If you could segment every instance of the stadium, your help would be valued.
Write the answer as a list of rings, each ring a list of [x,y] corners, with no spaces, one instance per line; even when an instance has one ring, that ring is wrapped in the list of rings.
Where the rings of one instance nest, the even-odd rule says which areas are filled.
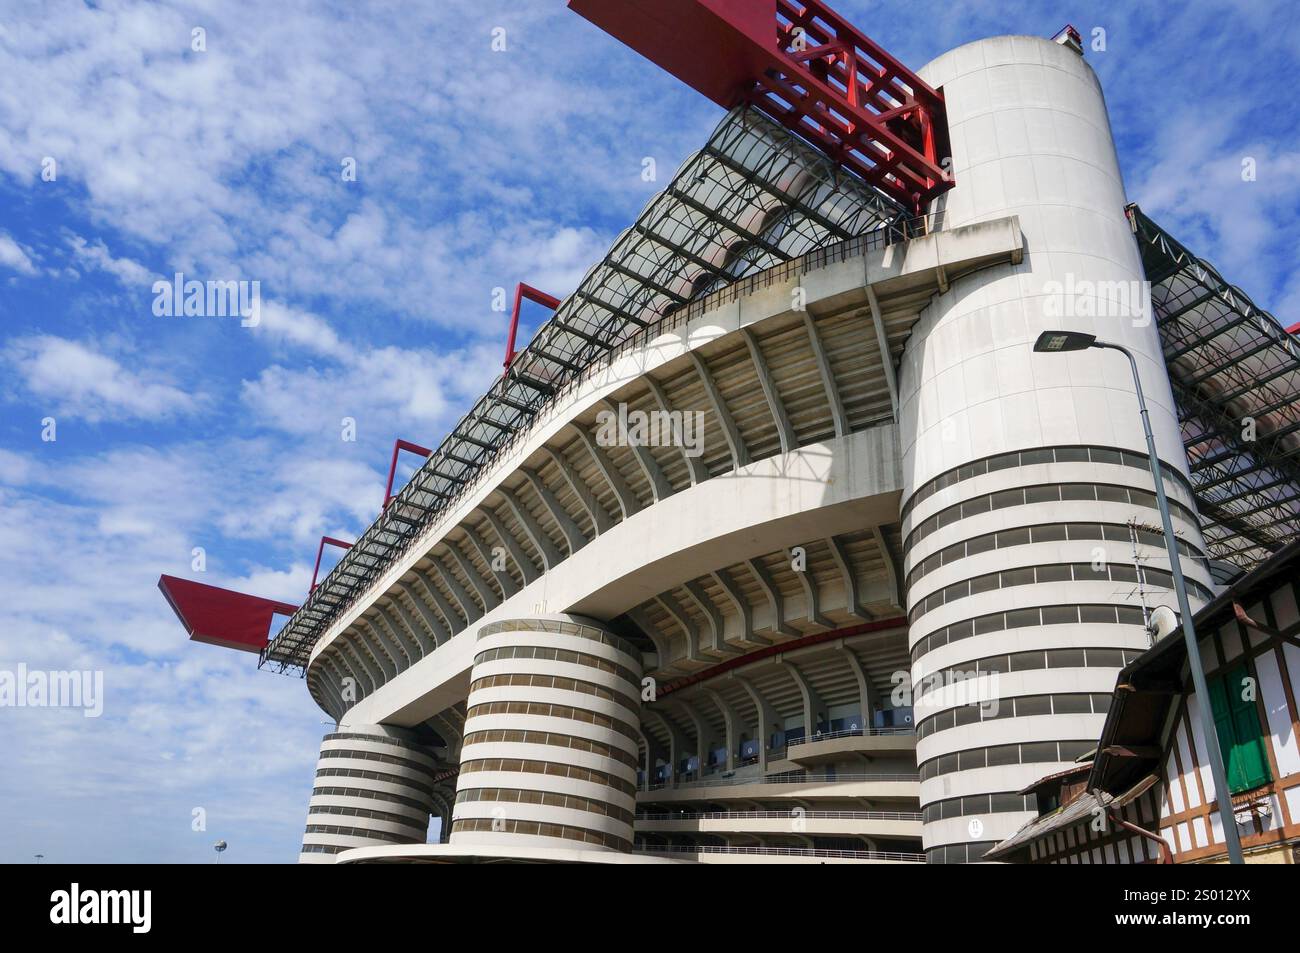
[[[1278,659],[1277,696],[1293,724],[1300,677],[1292,542],[1300,525],[1300,346],[1283,325],[1126,198],[1102,90],[1073,27],[1053,37],[1001,36],[959,46],[913,72],[819,1],[571,0],[569,7],[726,110],[715,130],[562,301],[521,283],[516,296],[553,310],[531,341],[515,351],[513,330],[502,375],[434,449],[398,440],[386,506],[356,541],[321,540],[344,553],[299,607],[166,576],[159,585],[193,639],[258,653],[260,666],[297,677],[336,726],[322,740],[300,856],[303,863],[970,863],[999,852],[1044,810],[1041,782],[1092,763],[1116,706],[1117,676],[1148,664],[1160,608],[1179,609],[1161,516],[1165,499],[1192,613],[1217,612],[1282,558],[1290,580],[1247,627],[1271,636],[1245,644]],[[1300,840],[1300,765],[1273,733],[1269,821],[1240,834],[1246,846]],[[1153,753],[1150,771],[1117,775],[1150,809],[1133,823],[1159,829],[1166,761]],[[1085,335],[1131,354],[1132,366],[1100,346],[1059,354],[1035,345],[1048,332]],[[1156,490],[1132,375],[1144,390],[1162,485]],[[1225,834],[1206,822],[1188,855],[1211,856]],[[425,458],[404,487],[391,487],[400,452]],[[1205,738],[1179,735],[1184,761]]]

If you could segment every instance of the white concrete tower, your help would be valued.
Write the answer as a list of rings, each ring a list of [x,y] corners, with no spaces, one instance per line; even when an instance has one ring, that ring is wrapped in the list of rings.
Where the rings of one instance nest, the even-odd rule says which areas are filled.
[[[309,808],[300,863],[333,863],[337,853],[350,848],[402,844],[422,844],[426,841],[429,816],[434,807],[432,780],[437,770],[434,756],[403,729],[377,725],[340,725],[337,731],[326,735],[322,743]]]
[[[475,845],[628,851],[632,847],[638,753],[641,663],[636,649],[594,621],[571,615],[501,621],[483,627],[477,635],[450,842],[454,845]]]
[[[940,201],[945,229],[1016,215],[1027,244],[1023,263],[947,278],[950,286],[924,311],[909,340],[899,369],[904,463],[903,525],[925,847],[930,862],[976,861],[987,846],[1012,833],[1030,816],[1020,790],[1047,773],[1066,769],[1099,738],[1118,667],[1147,645],[1129,523],[1160,526],[1129,367],[1121,354],[1096,349],[1070,354],[1033,354],[1031,345],[1043,329],[1085,330],[1129,347],[1137,355],[1161,458],[1172,470],[1166,481],[1176,530],[1198,554],[1203,550],[1167,377],[1136,246],[1124,214],[1125,196],[1100,85],[1082,56],[1049,40],[1020,36],[989,39],[959,47],[928,64],[919,75],[945,93],[957,186]],[[1160,536],[1137,531],[1148,602],[1174,604]],[[1183,559],[1196,608],[1210,582],[1202,559]],[[945,695],[931,688],[933,676],[959,677],[976,672],[975,681]],[[967,705],[974,691],[987,705]]]

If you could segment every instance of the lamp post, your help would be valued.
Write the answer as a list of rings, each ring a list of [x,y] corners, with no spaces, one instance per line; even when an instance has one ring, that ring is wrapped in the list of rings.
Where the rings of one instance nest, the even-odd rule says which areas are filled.
[[[1163,482],[1162,474],[1135,357],[1126,347],[1097,339],[1095,335],[1071,331],[1045,331],[1035,340],[1034,351],[1040,353],[1056,353],[1096,348],[1117,350],[1127,357],[1133,376],[1163,530],[1182,621],[1182,627],[1194,688],[1200,699],[1199,714],[1217,797],[1218,809],[1230,863],[1241,864],[1243,860],[1222,754],[1214,721],[1195,630]]]

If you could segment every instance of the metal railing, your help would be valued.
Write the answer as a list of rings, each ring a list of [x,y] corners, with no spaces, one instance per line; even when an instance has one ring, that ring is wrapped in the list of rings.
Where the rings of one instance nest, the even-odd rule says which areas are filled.
[[[849,737],[889,736],[904,735],[915,735],[915,729],[911,727],[892,727],[888,728],[846,729],[828,732],[819,732],[811,736],[803,736],[786,741],[787,748],[803,744]]]
[[[669,845],[663,846],[635,845],[633,851],[647,853],[700,853],[798,856],[919,863],[925,863],[925,854],[914,853],[860,850],[839,850],[807,848],[761,847],[746,847],[705,845],[687,846]]]
[[[722,786],[731,786],[743,784],[780,784],[861,782],[919,782],[919,774],[876,774],[854,773],[819,774],[813,775],[800,772],[785,772],[778,774],[709,779],[677,783],[661,782],[641,789],[647,791],[669,788],[688,788]]]
[[[874,820],[922,822],[921,812],[844,811],[803,811],[797,814],[792,811],[732,811],[639,813],[635,815],[635,821],[650,821],[754,819],[790,819],[796,817],[800,819]]]

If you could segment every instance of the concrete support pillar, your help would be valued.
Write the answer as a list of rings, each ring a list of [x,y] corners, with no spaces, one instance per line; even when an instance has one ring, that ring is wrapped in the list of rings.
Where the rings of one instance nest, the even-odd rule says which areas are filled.
[[[638,753],[641,666],[637,650],[594,620],[572,616],[550,616],[493,623],[478,632],[451,835],[452,844],[519,846],[626,851],[632,847]]]
[[[411,733],[403,729],[379,725],[343,725],[323,738],[300,857],[300,863],[333,863],[336,854],[349,848],[425,843],[429,817],[435,809],[433,778],[439,768],[431,750],[415,742]]]

